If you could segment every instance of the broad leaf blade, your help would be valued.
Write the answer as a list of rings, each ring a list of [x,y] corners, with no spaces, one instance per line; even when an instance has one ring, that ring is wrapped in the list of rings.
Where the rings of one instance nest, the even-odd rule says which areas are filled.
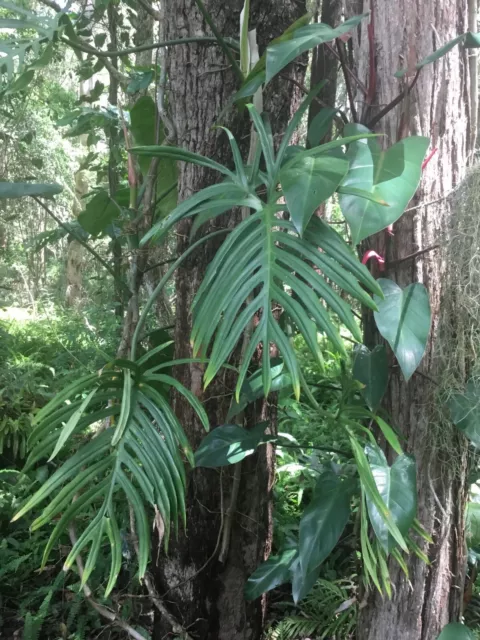
[[[341,186],[372,193],[371,201],[352,192],[340,194],[340,207],[351,228],[353,244],[357,244],[364,239],[394,223],[403,213],[418,186],[421,174],[421,166],[429,144],[428,137],[411,136],[400,141],[385,151],[381,150],[378,141],[373,138],[363,139],[349,144],[347,154],[350,161],[350,168]],[[362,125],[350,124],[345,127],[344,136],[350,136],[360,133],[368,134],[369,130]]]
[[[213,468],[237,463],[255,452],[255,450],[265,437],[264,434],[266,423],[262,423],[249,430],[244,429],[236,425],[223,425],[216,428],[207,435],[203,440],[195,454],[195,462],[197,467],[206,467]]]
[[[365,14],[352,17],[334,28],[322,23],[309,25],[296,29],[288,40],[267,46],[266,64],[266,81],[268,82],[287,65],[303,53],[310,49],[326,42],[331,41],[348,32],[358,25],[369,14]]]
[[[431,322],[431,313],[428,293],[424,285],[418,283],[412,284],[402,290],[395,282],[387,279],[379,279],[378,283],[381,287],[384,294],[384,300],[374,297],[379,310],[374,313],[376,325],[381,335],[387,340],[395,354],[406,380],[410,378],[420,363],[426,348]]]
[[[476,447],[480,447],[480,384],[475,380],[470,380],[468,383],[464,393],[456,393],[451,396],[448,402],[448,406],[451,414],[452,421],[470,441]]]
[[[341,479],[331,471],[323,473],[318,481],[314,498],[311,503],[306,509],[300,522],[299,539],[299,553],[302,572],[305,576],[318,567],[329,555],[337,543],[348,521],[350,513],[351,484]]]
[[[406,536],[415,519],[417,506],[416,467],[414,459],[406,455],[398,456],[394,464],[390,467],[381,449],[377,446],[367,445],[366,452],[370,466],[377,488],[395,523],[402,535]],[[384,550],[389,554],[397,544],[390,534],[384,520],[371,500],[367,496],[367,502],[369,517],[378,540]]]
[[[355,352],[355,357],[353,367],[353,374],[354,378],[363,384],[362,394],[368,407],[374,412],[377,410],[386,391],[388,383],[388,365],[387,361],[386,350],[383,345],[378,345],[371,352],[365,345],[359,345]]]
[[[302,234],[307,226],[315,210],[333,194],[347,173],[349,165],[348,161],[343,155],[337,156],[301,157],[297,161],[280,171],[280,183],[290,212],[291,218],[297,231]]]
[[[475,635],[469,628],[464,625],[460,623],[451,623],[444,627],[440,635],[437,640],[475,640]]]
[[[290,580],[290,569],[293,561],[297,553],[297,549],[288,549],[278,556],[272,556],[265,562],[260,565],[257,569],[249,578],[246,584],[244,593],[247,600],[253,600],[259,597],[264,593]]]

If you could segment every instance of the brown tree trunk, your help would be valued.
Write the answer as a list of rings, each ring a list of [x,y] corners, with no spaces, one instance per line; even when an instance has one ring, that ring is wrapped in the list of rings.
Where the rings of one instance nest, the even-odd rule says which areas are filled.
[[[418,518],[433,537],[434,545],[421,544],[432,561],[428,566],[412,554],[408,559],[409,579],[392,564],[391,571],[394,587],[392,600],[383,599],[376,593],[366,594],[366,607],[361,610],[358,633],[359,640],[435,640],[446,622],[457,619],[461,610],[465,566],[464,515],[466,496],[466,442],[448,421],[446,407],[438,404],[438,390],[443,385],[445,339],[455,340],[455,329],[451,327],[449,337],[442,332],[442,319],[448,311],[447,304],[452,295],[447,271],[448,231],[455,213],[447,197],[464,177],[471,148],[472,137],[469,92],[469,68],[467,52],[461,48],[454,48],[445,58],[423,69],[411,96],[385,117],[376,129],[386,133],[389,145],[408,134],[419,134],[431,137],[431,148],[437,150],[424,170],[420,187],[409,211],[395,224],[393,237],[384,231],[371,239],[370,245],[387,259],[386,272],[377,275],[394,279],[402,288],[413,282],[423,282],[429,291],[432,311],[431,333],[425,356],[416,374],[406,384],[392,357],[390,379],[385,405],[393,422],[405,438],[405,447],[417,460]],[[365,1],[363,9],[373,11],[376,92],[370,107],[364,111],[363,121],[367,122],[404,87],[394,76],[396,69],[406,66],[413,68],[415,63],[457,35],[467,30],[467,0],[399,0],[388,4],[388,11],[383,0],[373,0],[372,5]],[[368,85],[371,78],[369,63],[370,42],[363,26],[357,54],[359,78]],[[441,247],[414,258],[402,259],[420,250],[427,249],[440,242]],[[377,340],[370,322],[366,332],[367,343]],[[359,114],[363,108],[359,100]]]
[[[191,636],[200,640],[253,640],[261,636],[265,602],[246,603],[242,595],[246,578],[270,552],[272,523],[270,499],[273,476],[273,452],[268,449],[247,459],[237,471],[238,497],[231,499],[236,490],[232,470],[195,470],[190,474],[187,501],[187,528],[165,558],[162,554],[157,563],[157,587],[169,609]],[[236,88],[234,77],[219,47],[190,45],[170,50],[168,57],[169,104],[177,145],[231,165],[230,149],[224,134],[212,128]],[[177,358],[191,355],[189,343],[191,302],[217,246],[209,245],[199,251],[177,274],[175,343]],[[305,11],[305,3],[288,0],[253,0],[251,25],[256,26],[261,51],[270,39],[278,35]],[[224,423],[231,399],[233,380],[227,376],[203,391],[201,366],[193,365],[177,372],[180,380],[205,402],[213,427]],[[166,39],[206,35],[211,35],[193,0],[166,0],[164,7],[166,22]],[[292,82],[271,82],[265,97],[266,110],[270,111],[275,134],[281,133],[299,99]],[[204,2],[222,36],[238,37],[240,11],[244,2],[226,3],[218,0]],[[183,200],[204,187],[218,180],[218,176],[193,165],[181,165],[179,176],[179,199]],[[205,434],[189,407],[177,397],[176,411],[195,449]],[[250,128],[247,113],[238,113],[236,108],[228,111],[226,123],[240,142],[246,159]],[[178,228],[178,254],[187,248],[190,222],[184,222]],[[266,417],[275,418],[265,405],[257,407],[249,417],[246,428]],[[156,621],[154,637],[159,640],[172,629],[160,615]],[[298,80],[303,80],[304,65],[288,70]],[[223,225],[234,222],[238,212],[217,223]],[[225,557],[220,561],[221,540],[225,540]]]

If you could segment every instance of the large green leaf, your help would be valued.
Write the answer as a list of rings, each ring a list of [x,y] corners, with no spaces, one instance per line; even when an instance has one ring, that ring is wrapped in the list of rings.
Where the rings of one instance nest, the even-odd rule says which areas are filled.
[[[158,121],[155,103],[150,96],[142,96],[135,103],[130,112],[130,125],[136,145],[142,146],[163,144],[164,139],[163,125],[157,133]],[[174,210],[177,204],[178,192],[176,186],[178,175],[176,159],[159,155],[156,184],[158,197],[165,194],[158,204],[156,210],[157,217],[162,218]],[[148,174],[152,158],[145,155],[139,155],[138,160],[144,178]]]
[[[320,204],[331,197],[347,173],[349,166],[348,160],[341,154],[338,156],[300,157],[300,159],[280,171],[280,183],[295,227],[299,234],[303,233],[309,222],[311,217]]]
[[[393,465],[389,466],[384,454],[378,446],[367,445],[366,453],[377,488],[396,525],[403,536],[407,534],[415,519],[417,506],[416,471],[415,459],[407,455],[398,456]],[[384,550],[389,553],[395,548],[396,543],[390,534],[383,518],[380,514],[375,504],[367,497],[368,514],[376,536]]]
[[[355,354],[353,368],[353,374],[354,378],[363,384],[362,394],[368,407],[374,412],[377,410],[386,391],[388,383],[388,367],[386,351],[384,345],[378,345],[371,352],[365,345],[360,345],[355,349]]]
[[[111,198],[106,190],[101,190],[90,199],[87,203],[84,210],[78,215],[78,221],[84,230],[95,236],[103,232],[115,220],[121,216],[121,210],[118,204]]]
[[[480,383],[476,380],[470,380],[467,385],[464,393],[456,393],[451,396],[448,402],[449,409],[451,414],[452,421],[472,443],[476,447],[480,447]]]
[[[418,366],[424,354],[430,329],[431,319],[431,313],[428,293],[424,285],[417,283],[409,285],[403,290],[393,281],[386,279],[379,279],[378,283],[382,289],[384,296],[383,300],[375,298],[379,309],[374,314],[376,325],[381,335],[387,340],[395,354],[406,380],[410,378]]]
[[[272,556],[265,562],[261,564],[253,574],[249,577],[245,587],[244,595],[247,600],[253,600],[259,597],[264,593],[290,580],[290,569],[297,554],[297,549],[289,549],[277,556]]]
[[[249,404],[253,403],[264,395],[261,367],[251,375],[243,384],[240,393],[239,402],[233,400],[226,419],[230,420],[239,413]],[[284,362],[277,359],[272,359],[270,363],[271,369],[271,377],[272,381],[271,388],[271,392],[277,392],[287,387],[291,387],[292,382],[289,374],[284,372]]]
[[[460,623],[450,623],[444,627],[440,635],[437,640],[475,640],[475,635],[469,628],[464,625]]]
[[[61,193],[64,188],[57,184],[41,184],[17,182],[8,182],[0,181],[0,199],[11,198],[18,198],[27,196],[48,197]]]
[[[214,429],[204,438],[195,454],[195,464],[199,467],[207,467],[214,468],[237,463],[246,457],[253,454],[260,443],[268,438],[264,435],[266,424],[261,423],[249,430],[247,430],[237,425],[222,425]]]
[[[331,107],[324,107],[315,116],[309,126],[307,137],[309,145],[312,147],[319,145],[324,137],[330,130],[337,110]]]
[[[427,137],[411,136],[400,141],[383,152],[376,138],[361,139],[348,145],[347,156],[350,161],[350,168],[345,179],[342,183],[342,187],[358,189],[372,194],[373,200],[350,194],[341,193],[339,198],[341,209],[351,228],[353,244],[357,244],[369,236],[385,228],[397,220],[403,213],[408,203],[417,189],[421,174],[421,166],[430,141]],[[348,124],[343,131],[345,136],[369,132],[368,128],[358,124]]]
[[[318,578],[321,571],[321,564],[306,575],[305,575],[300,562],[300,557],[298,556],[293,562],[290,569],[291,573],[292,595],[294,602],[297,603],[304,599],[309,593],[317,581]]]
[[[299,537],[299,553],[302,572],[306,576],[320,565],[329,555],[337,543],[348,521],[350,514],[350,501],[352,493],[351,483],[343,480],[331,471],[326,471],[320,477],[317,484],[313,500],[305,510],[300,522]]]
[[[266,81],[268,82],[287,65],[303,53],[319,45],[333,40],[350,31],[357,26],[368,14],[355,16],[345,21],[335,28],[333,28],[326,24],[320,23],[303,26],[292,32],[290,39],[272,44],[267,47],[266,64]]]

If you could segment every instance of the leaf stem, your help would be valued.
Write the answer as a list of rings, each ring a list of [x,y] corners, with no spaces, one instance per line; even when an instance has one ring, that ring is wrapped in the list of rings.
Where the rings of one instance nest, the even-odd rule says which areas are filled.
[[[204,36],[199,36],[195,37],[182,38],[142,45],[121,50],[102,51],[80,42],[75,42],[65,37],[61,37],[61,41],[73,48],[98,57],[103,58],[120,57],[139,52],[152,50],[167,47],[193,43],[206,44],[219,44],[216,37]],[[228,49],[238,50],[238,43],[231,39],[222,39]]]

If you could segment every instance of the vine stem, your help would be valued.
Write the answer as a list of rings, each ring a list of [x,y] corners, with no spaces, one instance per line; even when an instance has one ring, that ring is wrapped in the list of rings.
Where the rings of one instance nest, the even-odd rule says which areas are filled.
[[[75,42],[65,37],[61,37],[61,41],[75,49],[103,58],[120,57],[139,52],[186,44],[196,43],[209,45],[214,44],[218,44],[217,38],[209,36],[192,37],[182,38],[142,45],[121,50],[103,51],[80,42]],[[230,48],[236,51],[238,50],[238,43],[230,39],[224,39],[225,44]]]

